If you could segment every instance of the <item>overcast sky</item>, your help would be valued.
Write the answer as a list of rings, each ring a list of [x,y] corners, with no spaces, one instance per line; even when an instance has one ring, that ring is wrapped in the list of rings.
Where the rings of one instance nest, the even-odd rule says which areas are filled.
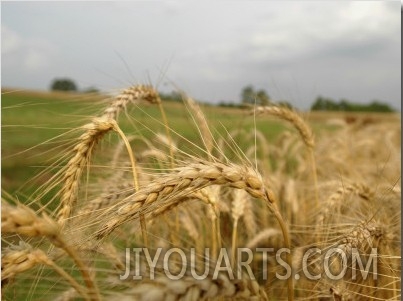
[[[400,110],[401,104],[401,1],[231,1],[136,1],[132,2],[1,2],[1,71],[3,87],[48,89],[53,78],[70,77],[82,89],[92,86],[104,91],[120,89],[135,83],[151,83],[167,93],[177,86],[198,100],[213,102],[226,101],[239,101],[241,89],[250,83],[257,89],[264,89],[275,100],[285,100],[302,109],[308,109],[318,94],[338,100],[343,98],[362,103],[378,99],[389,103]]]

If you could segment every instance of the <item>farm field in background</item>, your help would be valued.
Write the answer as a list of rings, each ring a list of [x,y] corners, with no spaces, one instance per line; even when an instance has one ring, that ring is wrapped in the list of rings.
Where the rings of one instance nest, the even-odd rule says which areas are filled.
[[[80,126],[102,109],[109,96],[73,93],[32,91],[15,92],[11,89],[2,89],[2,184],[4,189],[11,192],[15,192],[39,170],[51,158],[58,153],[53,152],[51,144],[45,142],[71,129]],[[305,113],[305,118],[312,123],[315,132],[332,131],[345,122],[365,120],[370,122],[395,123],[400,122],[400,114],[378,113],[315,112]],[[231,132],[232,129],[241,128],[249,131],[254,129],[253,118],[243,118],[249,115],[246,110],[208,106],[203,108],[212,128],[224,135],[225,131]],[[198,133],[183,103],[165,102],[164,105],[168,116],[169,124],[174,130],[193,142],[198,139]],[[155,107],[145,103],[139,110],[131,112],[138,123],[137,132],[131,128],[132,132],[143,135],[148,139],[152,135],[150,131],[145,131],[141,125],[154,128],[155,132],[163,131],[164,126],[160,122],[160,111]],[[268,125],[267,118],[258,117],[256,124],[257,128],[273,142],[278,135],[285,127],[284,123],[275,118]],[[129,129],[132,125],[123,119],[122,129]],[[41,183],[41,179],[38,179],[36,185]],[[242,144],[242,140],[237,142]]]
[[[53,147],[45,142],[74,128],[81,126],[102,110],[111,96],[73,93],[32,91],[14,92],[10,89],[3,89],[2,94],[2,176],[3,188],[9,191],[16,191],[40,169],[51,158],[56,155],[58,151],[52,151]],[[238,128],[250,130],[254,129],[253,118],[243,118],[249,115],[246,111],[234,108],[223,108],[211,106],[206,106],[205,112],[209,119],[212,129],[216,129],[223,135],[227,131]],[[160,120],[160,113],[157,107],[145,103],[137,110],[131,108],[130,112],[136,120],[137,128],[131,128],[133,124],[123,118],[121,126],[123,130],[130,129],[131,132],[149,138],[154,134],[145,128],[151,128],[156,132],[163,132],[164,126]],[[170,127],[185,138],[194,141],[198,139],[198,132],[186,108],[182,103],[166,102],[164,104]],[[269,127],[260,117],[257,121],[257,128],[273,140],[284,128],[284,124],[275,119]],[[35,184],[41,184],[40,178]]]
[[[6,300],[50,300],[191,300],[373,300],[400,300],[401,242],[400,224],[401,216],[401,138],[400,113],[293,112],[281,107],[259,108],[255,119],[252,109],[226,108],[197,104],[188,98],[184,103],[156,101],[152,88],[137,87],[126,91],[118,98],[102,95],[2,90],[2,246],[2,297]],[[179,248],[187,254],[193,248],[197,254],[197,270],[201,268],[205,248],[211,250],[210,266],[218,259],[221,248],[227,250],[231,266],[240,259],[235,248],[273,248],[274,252],[287,247],[292,255],[284,255],[282,260],[292,268],[291,278],[281,280],[277,275],[286,273],[274,253],[269,255],[267,264],[261,253],[254,252],[250,266],[255,278],[242,273],[242,279],[232,279],[224,272],[215,280],[211,270],[203,281],[198,281],[186,270],[184,277],[173,283],[164,270],[180,271],[180,257],[173,256],[167,267],[160,262],[154,279],[142,256],[142,280],[123,279],[127,248],[144,247],[155,253],[157,249]],[[345,275],[337,279],[327,276],[313,280],[307,277],[306,268],[312,274],[324,275],[325,252],[333,248],[341,249],[347,256]],[[375,257],[378,279],[360,277],[353,280],[352,249],[357,249],[368,267]],[[338,256],[332,258],[331,269],[339,272],[344,263]],[[313,248],[323,252],[304,262],[304,255]],[[128,155],[128,148],[132,148],[134,159]],[[19,202],[28,206],[15,206]]]

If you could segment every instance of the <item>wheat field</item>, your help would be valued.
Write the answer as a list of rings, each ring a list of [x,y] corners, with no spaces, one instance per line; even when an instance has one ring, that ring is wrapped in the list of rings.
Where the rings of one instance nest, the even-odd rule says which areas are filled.
[[[156,90],[152,86],[136,85],[123,90],[116,96],[91,103],[93,116],[75,117],[82,124],[65,130],[42,144],[56,155],[41,172],[33,177],[46,178],[23,202],[13,193],[2,188],[2,300],[335,300],[400,300],[401,292],[401,136],[400,113],[380,118],[376,115],[311,115],[275,105],[245,109],[236,118],[248,119],[254,126],[250,128],[234,122],[230,129],[210,119],[206,109],[182,92],[183,110],[190,122],[175,128]],[[275,138],[268,137],[262,129],[269,129],[274,119],[282,124],[282,129]],[[158,113],[154,116],[147,115],[143,107],[155,107]],[[145,115],[148,124],[137,122],[139,114]],[[194,136],[186,135],[193,128]]]

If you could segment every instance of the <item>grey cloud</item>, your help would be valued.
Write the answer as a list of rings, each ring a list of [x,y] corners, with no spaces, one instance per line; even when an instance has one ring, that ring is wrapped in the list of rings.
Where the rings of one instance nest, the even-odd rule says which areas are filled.
[[[149,2],[49,3],[15,4],[10,2],[2,7],[2,23],[19,36],[24,46],[30,39],[32,53],[30,61],[40,66],[40,55],[46,55],[50,66],[36,74],[35,79],[21,68],[22,55],[28,56],[19,50],[12,60],[3,53],[3,83],[40,88],[46,88],[53,77],[63,74],[74,78],[83,86],[93,85],[105,90],[121,87],[134,82],[157,81],[164,76],[197,99],[214,102],[221,100],[238,100],[240,91],[245,84],[253,84],[259,88],[267,88],[272,98],[289,98],[301,107],[307,108],[318,94],[336,98],[342,97],[369,100],[375,95],[387,97],[396,106],[400,106],[400,6],[375,2],[351,2],[284,1],[220,2],[216,3],[171,1],[162,3]],[[32,43],[32,39],[55,46],[54,50],[46,46],[42,48]],[[166,89],[174,89],[174,85],[161,85]],[[10,39],[9,50],[13,47]]]

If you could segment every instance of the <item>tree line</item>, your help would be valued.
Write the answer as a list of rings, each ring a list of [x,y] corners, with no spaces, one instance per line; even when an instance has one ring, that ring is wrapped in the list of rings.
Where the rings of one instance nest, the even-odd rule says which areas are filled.
[[[355,103],[345,99],[341,99],[340,101],[336,101],[330,98],[322,97],[323,96],[318,96],[313,104],[312,103],[311,110],[314,111],[337,111],[360,112],[394,112],[394,109],[389,106],[389,105],[378,100],[374,100],[370,103],[366,104]]]
[[[78,87],[74,81],[69,78],[56,78],[51,82],[50,86],[50,90],[53,91],[73,92],[77,92],[79,91]],[[89,93],[98,93],[99,91],[97,88],[93,87],[89,87],[85,89],[80,92]]]
[[[378,100],[374,100],[370,103],[366,104],[362,104],[343,99],[336,101],[328,97],[318,96],[310,108],[313,111],[337,111],[360,112],[394,112],[394,109],[387,104]],[[286,101],[277,101],[274,103],[267,92],[263,89],[256,89],[251,85],[247,85],[241,90],[240,97],[240,103],[235,103],[231,101],[222,101],[218,103],[218,106],[227,107],[243,107],[253,105],[267,106],[273,104],[284,106],[292,108],[292,105]],[[50,88],[53,91],[78,91],[77,85],[70,78],[58,78],[52,81]],[[167,101],[182,101],[180,93],[173,91],[170,93],[161,93],[160,95],[162,100]],[[83,92],[92,92],[90,93],[98,92],[98,89],[91,87],[84,90]]]

